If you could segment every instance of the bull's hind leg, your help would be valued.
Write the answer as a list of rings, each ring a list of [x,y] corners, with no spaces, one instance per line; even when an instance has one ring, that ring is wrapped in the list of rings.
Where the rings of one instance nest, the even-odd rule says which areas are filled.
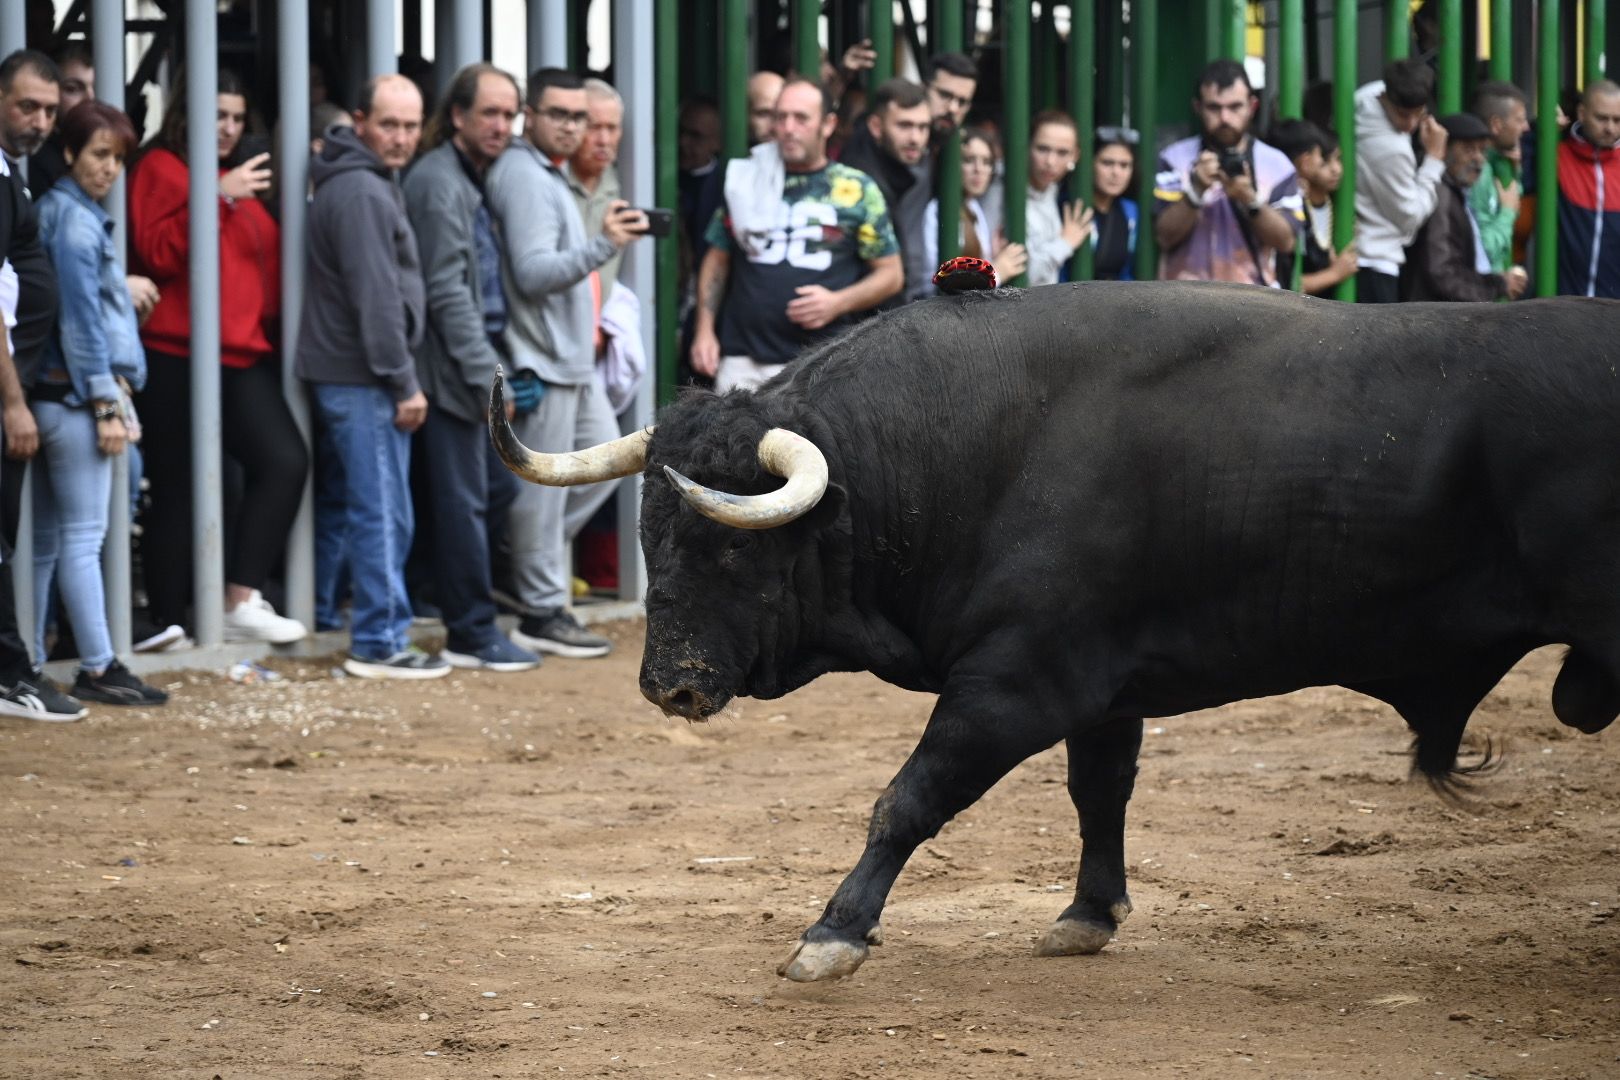
[[[1127,803],[1132,795],[1143,731],[1142,719],[1112,721],[1099,729],[1067,737],[1068,790],[1078,812],[1082,849],[1075,899],[1035,946],[1038,956],[1090,954],[1102,950],[1132,909],[1126,886],[1123,838]]]
[[[875,943],[881,912],[891,887],[912,852],[954,816],[971,805],[1018,763],[1053,745],[1062,736],[1067,721],[1043,720],[1037,707],[1011,689],[987,679],[957,679],[942,693],[919,744],[875,804],[865,849],[857,865],[832,896],[819,921],[809,928],[777,973],[801,983],[851,975],[867,957],[869,943]]]

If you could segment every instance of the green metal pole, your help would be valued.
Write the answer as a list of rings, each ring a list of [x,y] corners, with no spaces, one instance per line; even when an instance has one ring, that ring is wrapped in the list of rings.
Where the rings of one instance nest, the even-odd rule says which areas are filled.
[[[1036,47],[1039,59],[1039,93],[1033,105],[1039,110],[1058,108],[1061,104],[1060,93],[1060,62],[1061,48],[1056,26],[1056,4],[1048,0],[1043,5],[1042,16],[1036,30]]]
[[[936,186],[938,197],[938,255],[941,262],[960,254],[960,231],[963,227],[961,147],[959,132],[953,132],[943,140],[939,153]],[[944,0],[938,5],[937,24],[932,35],[936,54],[961,51],[963,46],[962,5],[956,0]]]
[[[1109,49],[1107,73],[1102,89],[1102,98],[1099,104],[1100,116],[1110,123],[1123,123],[1124,115],[1126,58],[1125,53],[1125,34],[1122,8],[1121,4],[1109,0],[1104,6],[1101,30],[1098,39],[1106,43]]]
[[[1204,0],[1204,58],[1209,61],[1224,57],[1226,53],[1227,32],[1226,10],[1231,0]]]
[[[1386,0],[1385,11],[1385,59],[1390,60],[1406,59],[1410,54],[1410,0]]]
[[[1291,119],[1303,118],[1304,66],[1304,40],[1305,34],[1303,0],[1280,0],[1279,51],[1279,87],[1278,108],[1280,117]]]
[[[1247,30],[1247,0],[1227,0],[1226,37],[1225,57],[1240,61],[1246,56],[1247,48],[1246,34]]]
[[[1068,45],[1068,100],[1079,134],[1080,163],[1070,177],[1070,193],[1084,205],[1091,206],[1094,194],[1094,154],[1096,121],[1095,62],[1095,0],[1070,0],[1070,33]],[[1071,262],[1070,280],[1089,280],[1093,274],[1093,245],[1089,240],[1079,246]]]
[[[1537,92],[1536,149],[1537,198],[1535,280],[1537,295],[1544,297],[1557,295],[1557,151],[1559,130],[1555,121],[1559,89],[1559,47],[1560,9],[1559,0],[1540,0],[1538,7],[1539,31]]]
[[[793,0],[792,13],[792,27],[795,69],[800,74],[815,81],[820,82],[821,64],[821,53],[819,41],[820,0]]]
[[[1583,87],[1590,86],[1593,82],[1606,77],[1605,55],[1606,51],[1606,14],[1607,0],[1585,0],[1584,69]]]
[[[656,147],[654,162],[657,206],[674,208],[679,202],[678,178],[679,36],[678,4],[672,0],[653,5],[655,25],[654,40],[655,133]],[[657,306],[655,332],[657,403],[666,405],[674,398],[679,347],[678,290],[678,242],[673,235],[656,241]]]
[[[1334,0],[1334,41],[1333,90],[1335,125],[1339,134],[1343,167],[1341,183],[1334,197],[1333,240],[1336,250],[1340,250],[1353,239],[1355,226],[1355,193],[1357,174],[1354,95],[1357,81],[1357,0]],[[1352,276],[1336,286],[1335,299],[1353,303],[1356,298],[1356,279]]]
[[[869,0],[869,37],[876,55],[875,65],[871,75],[871,86],[874,87],[892,76],[894,72],[894,14],[892,0]]]
[[[1490,79],[1512,82],[1513,77],[1512,55],[1513,11],[1512,0],[1490,0]]]
[[[722,100],[725,156],[731,158],[747,156],[748,150],[748,45],[747,36],[749,3],[745,0],[723,0],[722,44],[724,69],[722,83]]]
[[[1134,0],[1132,7],[1132,57],[1135,68],[1131,115],[1133,125],[1140,133],[1136,170],[1140,211],[1143,216],[1143,224],[1138,230],[1135,276],[1138,280],[1154,280],[1157,276],[1157,251],[1151,223],[1157,150],[1158,0]]]
[[[1462,107],[1462,78],[1463,44],[1462,0],[1441,0],[1439,16],[1440,42],[1438,59],[1437,106],[1439,114],[1443,116],[1458,112]]]
[[[1008,241],[1022,243],[1027,242],[1026,213],[1028,188],[1030,125],[1031,120],[1029,74],[1030,38],[1030,5],[1019,0],[1012,0],[1003,6],[1005,133],[1004,205],[1004,228]],[[1027,275],[1022,274],[1005,284],[1027,286]]]

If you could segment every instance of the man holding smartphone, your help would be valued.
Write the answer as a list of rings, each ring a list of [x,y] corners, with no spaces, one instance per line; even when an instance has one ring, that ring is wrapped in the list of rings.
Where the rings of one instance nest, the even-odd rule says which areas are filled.
[[[595,373],[596,307],[591,276],[648,229],[645,214],[615,199],[605,208],[600,235],[589,237],[570,183],[566,165],[583,143],[590,116],[586,86],[578,74],[547,67],[530,76],[522,133],[491,167],[485,181],[485,199],[505,241],[500,270],[511,305],[503,340],[514,369],[508,390],[515,409],[512,425],[525,444],[541,452],[562,453],[616,439],[620,433],[613,409]],[[508,526],[514,585],[523,618],[511,639],[522,648],[573,658],[602,657],[612,649],[609,640],[583,629],[568,609],[573,575],[567,561],[568,543],[612,493],[612,483],[565,488],[524,485],[512,507]]]
[[[1292,252],[1303,225],[1303,205],[1293,164],[1282,152],[1256,139],[1249,130],[1259,104],[1240,62],[1217,59],[1200,74],[1193,103],[1203,133],[1169,145],[1160,156],[1155,186],[1155,234],[1162,252],[1158,277],[1170,280],[1213,280],[1277,286],[1276,254]]]

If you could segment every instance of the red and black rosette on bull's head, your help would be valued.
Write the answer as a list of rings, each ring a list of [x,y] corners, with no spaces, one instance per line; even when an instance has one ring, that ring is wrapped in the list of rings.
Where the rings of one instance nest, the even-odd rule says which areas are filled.
[[[993,290],[998,286],[994,267],[987,261],[976,257],[961,256],[947,260],[941,265],[932,278],[932,282],[943,293],[954,294],[978,290]]]

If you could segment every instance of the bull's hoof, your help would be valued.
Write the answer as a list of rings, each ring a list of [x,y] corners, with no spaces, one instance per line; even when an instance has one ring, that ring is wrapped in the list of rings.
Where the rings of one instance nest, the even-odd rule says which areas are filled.
[[[854,973],[867,958],[869,950],[865,944],[835,940],[814,942],[806,942],[801,940],[787,959],[777,969],[778,975],[797,982],[813,982],[846,977]]]
[[[1094,954],[1102,950],[1114,936],[1115,928],[1099,921],[1063,918],[1055,922],[1037,943],[1035,949],[1036,955],[1045,957]]]
[[[884,941],[883,932],[880,924],[876,924],[865,934],[865,939],[868,944],[872,946],[881,946]]]

